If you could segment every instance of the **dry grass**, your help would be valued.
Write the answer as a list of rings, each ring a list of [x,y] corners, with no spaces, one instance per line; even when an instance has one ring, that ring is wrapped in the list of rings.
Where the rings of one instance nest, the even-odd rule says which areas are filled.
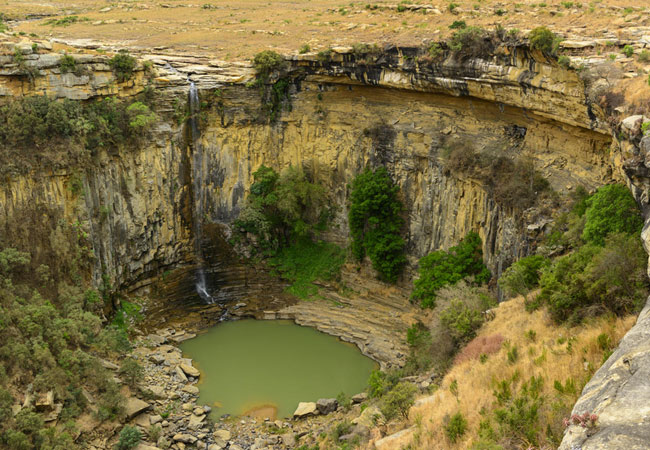
[[[483,355],[487,357],[501,350],[505,338],[500,334],[492,334],[494,335],[480,336],[476,337],[463,348],[454,359],[454,364],[459,365],[464,362],[473,360],[477,360]]]
[[[501,304],[496,310],[496,318],[482,327],[479,335],[470,346],[479,348],[480,352],[487,353],[483,347],[494,340],[494,336],[502,336],[509,344],[518,346],[519,358],[515,363],[508,363],[506,344],[481,363],[473,358],[458,358],[462,361],[454,365],[444,378],[441,387],[428,400],[412,408],[410,417],[415,431],[411,448],[426,449],[440,448],[459,449],[469,448],[477,439],[479,423],[483,418],[480,413],[481,408],[491,412],[494,408],[493,390],[495,382],[510,377],[518,371],[522,381],[541,375],[543,379],[543,395],[546,400],[540,412],[543,424],[542,431],[549,423],[555,432],[562,433],[561,420],[570,410],[585,383],[602,363],[603,353],[596,340],[601,333],[607,333],[615,346],[634,322],[636,317],[614,318],[599,318],[580,326],[571,328],[552,325],[542,310],[531,314],[524,311],[523,298],[518,298]],[[460,410],[468,421],[468,432],[455,444],[451,444],[445,436],[444,425],[447,419]],[[576,394],[559,394],[554,388],[555,379],[563,383],[570,378],[576,381]],[[454,379],[457,384],[457,397],[451,393],[449,388]],[[550,403],[561,400],[565,405],[554,410]],[[516,448],[522,445],[512,444],[504,448]],[[477,352],[465,350],[461,355],[467,353],[472,355]]]
[[[51,15],[59,18],[73,14],[90,20],[57,27],[44,24],[50,17],[20,23],[14,30],[46,37],[83,38],[146,48],[165,45],[175,52],[184,51],[209,54],[220,59],[237,60],[247,59],[263,49],[270,48],[283,52],[296,52],[305,43],[318,50],[334,45],[351,44],[356,42],[408,44],[412,45],[424,39],[438,39],[450,35],[449,25],[456,20],[464,20],[469,24],[492,28],[496,23],[508,28],[530,29],[539,25],[546,25],[568,36],[590,34],[601,38],[600,30],[607,29],[625,36],[632,23],[644,23],[648,16],[646,0],[610,0],[606,2],[580,3],[581,7],[567,8],[558,0],[513,3],[496,0],[468,1],[455,0],[458,7],[450,12],[448,0],[416,1],[412,3],[434,5],[440,12],[424,14],[420,11],[397,12],[397,1],[340,2],[332,0],[291,1],[241,0],[235,2],[223,0],[206,0],[190,3],[177,0],[108,3],[104,0],[63,0],[46,3],[37,3],[30,0],[9,0],[2,7],[3,12],[11,17],[25,17],[29,14]],[[635,9],[626,13],[619,7]],[[580,26],[589,23],[586,29]]]

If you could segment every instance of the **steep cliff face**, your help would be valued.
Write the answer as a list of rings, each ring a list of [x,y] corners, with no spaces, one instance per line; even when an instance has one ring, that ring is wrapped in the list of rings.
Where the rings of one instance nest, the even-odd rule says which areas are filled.
[[[117,286],[139,285],[160,268],[186,262],[191,255],[191,220],[230,223],[238,215],[254,172],[262,163],[279,169],[298,164],[328,188],[336,214],[330,239],[344,243],[347,238],[347,183],[366,166],[385,165],[401,188],[408,216],[407,247],[411,262],[433,250],[454,245],[470,230],[478,230],[484,241],[484,252],[491,270],[497,272],[515,258],[528,252],[550,211],[540,207],[521,212],[496,202],[482,181],[449,172],[444,165],[451,146],[464,145],[489,154],[526,157],[561,193],[580,185],[590,188],[612,180],[616,176],[609,163],[609,138],[585,98],[583,85],[575,73],[567,71],[522,47],[503,47],[491,58],[418,63],[411,49],[388,49],[371,60],[337,48],[326,63],[306,54],[291,62],[284,75],[288,82],[288,99],[273,107],[283,109],[275,122],[268,121],[259,88],[245,87],[253,75],[249,68],[231,67],[221,68],[208,61],[145,56],[159,65],[159,76],[152,81],[161,94],[160,109],[171,111],[186,101],[187,81],[176,71],[163,73],[170,61],[196,81],[207,107],[201,113],[201,140],[203,151],[205,218],[191,218],[191,147],[182,137],[182,128],[171,119],[160,121],[151,142],[116,155],[100,155],[90,168],[69,168],[58,174],[34,173],[5,181],[0,188],[3,202],[0,224],[11,237],[10,219],[18,211],[43,202],[62,211],[63,218],[85,221],[95,253],[104,264],[96,270],[109,274]],[[88,83],[60,72],[54,55],[34,55],[33,62],[45,76],[30,84],[9,69],[0,72],[4,94],[40,93],[73,98],[86,98],[110,93],[133,94],[142,90],[146,80],[142,69],[130,83],[116,84],[104,57],[86,58]],[[81,199],[65,187],[81,175],[85,191]]]

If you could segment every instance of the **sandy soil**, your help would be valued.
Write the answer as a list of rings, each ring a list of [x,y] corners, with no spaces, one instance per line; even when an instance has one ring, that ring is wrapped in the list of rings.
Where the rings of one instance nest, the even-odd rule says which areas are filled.
[[[527,30],[539,25],[547,25],[566,37],[579,36],[604,37],[604,31],[625,38],[631,26],[650,25],[650,8],[646,0],[614,0],[583,2],[553,1],[520,3],[494,0],[457,1],[453,3],[437,0],[422,3],[432,9],[411,11],[413,4],[392,2],[349,2],[328,0],[278,1],[248,0],[204,0],[191,4],[180,0],[113,2],[102,0],[67,0],[44,2],[21,0],[7,0],[0,9],[8,18],[21,20],[12,27],[14,31],[30,36],[70,39],[88,39],[133,47],[166,47],[174,51],[190,51],[194,53],[206,53],[223,60],[246,60],[259,51],[269,48],[285,53],[297,52],[305,43],[313,50],[359,42],[374,43],[415,44],[427,39],[438,39],[452,33],[448,26],[457,20],[465,20],[467,24],[492,27],[496,24]],[[66,25],[48,24],[52,19],[56,20],[75,14],[79,21]]]

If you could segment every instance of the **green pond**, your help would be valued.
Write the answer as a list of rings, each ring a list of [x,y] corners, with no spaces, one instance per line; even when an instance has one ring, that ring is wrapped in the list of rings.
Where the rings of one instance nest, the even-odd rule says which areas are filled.
[[[247,414],[262,417],[279,418],[291,416],[299,402],[335,397],[341,392],[352,395],[364,390],[371,371],[376,368],[376,363],[361,354],[357,348],[332,336],[321,333],[311,328],[299,326],[290,321],[274,320],[270,321],[243,320],[223,323],[192,339],[182,343],[181,348],[186,356],[192,358],[195,365],[201,372],[199,402],[213,407],[213,418],[224,414],[237,415]]]

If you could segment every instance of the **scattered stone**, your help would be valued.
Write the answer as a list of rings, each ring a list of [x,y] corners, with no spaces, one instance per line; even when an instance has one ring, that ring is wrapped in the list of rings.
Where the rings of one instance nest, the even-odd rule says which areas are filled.
[[[318,411],[317,406],[315,402],[299,402],[298,406],[293,415],[294,418],[298,418],[313,415],[317,415]]]
[[[166,398],[165,390],[163,387],[159,386],[150,386],[149,389],[155,398],[159,399],[163,399]]]
[[[175,371],[176,375],[184,382],[187,382],[188,380],[183,370],[178,366],[176,366]]]
[[[193,385],[187,385],[181,390],[184,392],[186,392],[193,395],[197,395],[199,392],[199,388]]]
[[[156,414],[149,417],[150,423],[152,425],[154,425],[160,422],[162,422],[162,416]]]
[[[221,430],[217,430],[213,433],[214,437],[224,441],[229,441],[231,438],[231,433],[229,430],[223,429],[219,429]]]
[[[200,415],[192,414],[190,417],[189,424],[189,428],[194,429],[195,429],[201,426],[202,422],[205,420],[206,416],[204,415]]]
[[[189,434],[188,434],[179,433],[174,435],[172,439],[176,442],[180,442],[186,444],[194,444],[198,439],[195,437]]]
[[[296,444],[296,439],[294,433],[290,432],[286,432],[288,433],[283,434],[281,438],[284,445],[289,448],[294,448]]]
[[[337,410],[338,405],[338,401],[334,398],[330,398],[328,399],[321,399],[317,400],[316,404],[319,414],[329,414]]]

